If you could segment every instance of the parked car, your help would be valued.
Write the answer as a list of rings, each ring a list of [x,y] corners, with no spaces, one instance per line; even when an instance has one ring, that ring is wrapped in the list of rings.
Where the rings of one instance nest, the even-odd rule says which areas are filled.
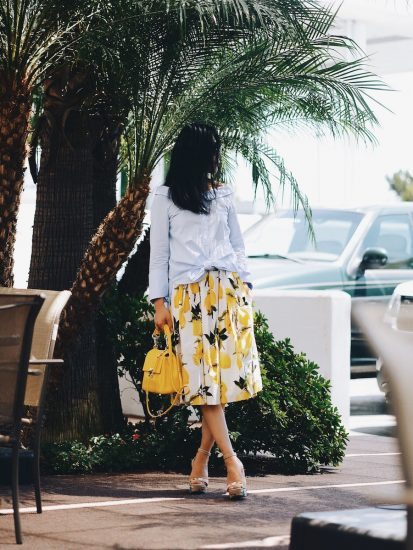
[[[256,288],[308,289],[339,289],[349,293],[353,301],[371,299],[389,300],[395,287],[400,283],[413,278],[413,203],[401,203],[393,206],[375,206],[345,210],[331,209],[314,209],[312,221],[316,240],[312,241],[303,212],[283,210],[265,216],[245,232],[244,237],[253,281]],[[372,374],[376,372],[376,358],[372,357],[363,336],[356,327],[352,327],[351,374]]]
[[[402,283],[396,286],[391,298],[383,320],[394,330],[401,331],[411,332],[413,340],[413,280],[410,281]],[[389,388],[388,383],[383,368],[383,360],[379,357],[376,363],[377,377],[377,381],[380,389],[385,395],[388,402],[390,401]]]

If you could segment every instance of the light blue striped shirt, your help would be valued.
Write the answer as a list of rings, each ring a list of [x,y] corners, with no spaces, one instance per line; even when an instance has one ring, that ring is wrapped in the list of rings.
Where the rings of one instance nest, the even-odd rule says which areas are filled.
[[[207,270],[214,268],[230,271],[236,271],[244,282],[250,282],[250,275],[247,265],[243,239],[232,197],[233,190],[226,185],[209,192],[211,203],[210,214],[197,214],[177,207],[169,197],[169,187],[162,185],[156,189],[151,209],[149,289],[149,300],[161,297],[168,299],[172,294],[175,284],[196,282],[201,279]]]

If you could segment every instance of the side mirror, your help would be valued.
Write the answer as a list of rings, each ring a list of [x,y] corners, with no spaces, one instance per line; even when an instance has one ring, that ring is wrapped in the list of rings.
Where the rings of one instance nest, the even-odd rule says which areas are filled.
[[[359,267],[359,276],[364,274],[367,269],[380,269],[384,267],[388,262],[388,258],[387,251],[383,248],[367,248],[364,253],[362,260]]]

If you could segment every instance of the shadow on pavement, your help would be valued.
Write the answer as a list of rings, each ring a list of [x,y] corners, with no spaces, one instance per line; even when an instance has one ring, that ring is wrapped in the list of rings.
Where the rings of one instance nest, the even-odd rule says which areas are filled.
[[[354,428],[350,431],[366,434],[379,436],[392,437],[396,437],[396,426],[371,426]]]

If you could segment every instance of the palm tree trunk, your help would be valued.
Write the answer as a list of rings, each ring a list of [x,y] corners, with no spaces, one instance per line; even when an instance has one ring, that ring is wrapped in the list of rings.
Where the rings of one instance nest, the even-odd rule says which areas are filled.
[[[144,176],[138,184],[129,188],[113,210],[106,217],[93,237],[82,261],[74,283],[71,289],[72,295],[63,313],[60,325],[58,347],[63,351],[71,345],[98,305],[103,295],[115,279],[117,272],[132,250],[142,231],[142,222],[144,217],[146,200],[149,192],[149,176]]]
[[[88,72],[80,68],[62,67],[45,83],[44,112],[35,133],[35,140],[41,140],[42,154],[38,181],[37,204],[33,235],[33,247],[29,281],[29,286],[55,289],[70,288],[90,239],[102,220],[116,204],[116,180],[121,124],[100,114],[92,116],[82,109],[82,101],[93,88]],[[78,338],[63,349],[56,348],[56,354],[65,357],[65,367],[52,377],[47,406],[48,411],[45,434],[48,441],[79,438],[85,440],[95,434],[119,429],[124,423],[121,407],[117,375],[117,365],[114,353],[103,340],[106,333],[91,314],[77,334]]]
[[[29,278],[29,287],[59,290],[70,288],[84,252],[93,233],[93,149],[96,138],[87,115],[73,111],[67,119],[65,127],[65,137],[59,127],[51,128],[46,117],[42,118],[39,134],[42,147],[41,163],[38,176],[36,208],[33,231],[32,254]],[[93,320],[89,318],[89,322],[80,335],[77,348],[65,349],[65,366],[53,376],[48,400],[45,439],[49,441],[59,441],[67,439],[84,439],[102,431],[96,363],[96,338]]]
[[[118,290],[123,294],[128,294],[132,296],[142,294],[147,290],[149,282],[149,269],[150,247],[149,237],[150,235],[150,230],[146,230],[145,236],[141,241],[134,255],[130,257],[121,280],[119,281]]]
[[[83,254],[93,233],[93,180],[92,147],[85,137],[81,143],[79,137],[75,149],[61,138],[56,158],[53,162],[49,162],[51,134],[45,129],[41,134],[42,150],[41,161],[37,185],[36,206],[33,229],[32,252],[28,284],[29,288],[37,288],[61,290],[70,288]],[[78,120],[76,125],[79,131],[79,135],[85,132],[86,117],[82,120]]]
[[[13,287],[13,257],[16,233],[17,217],[23,183],[25,161],[27,156],[27,139],[31,106],[31,94],[29,89],[23,85],[14,84],[10,88],[3,83],[4,75],[0,74],[0,286]]]

